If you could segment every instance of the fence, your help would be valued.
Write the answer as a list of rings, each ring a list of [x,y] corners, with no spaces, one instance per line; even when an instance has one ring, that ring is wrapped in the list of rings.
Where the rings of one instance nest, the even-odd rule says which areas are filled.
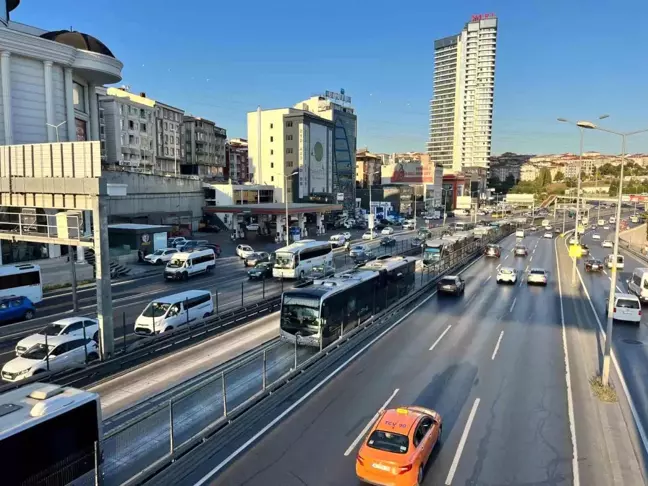
[[[170,462],[173,458],[191,448],[211,432],[226,424],[233,414],[254,403],[277,384],[321,355],[322,351],[317,348],[305,347],[277,340],[261,351],[251,355],[244,360],[209,377],[166,402],[155,407],[107,434],[102,445],[104,457],[103,475],[106,486],[128,483],[147,469]],[[493,239],[473,241],[469,251],[458,253],[440,264],[421,268],[415,282],[419,292],[433,284],[440,275],[463,264],[480,253],[485,244],[503,236],[500,231]],[[357,326],[348,332],[342,331],[339,340],[324,348],[323,352],[360,331],[363,327]],[[365,327],[378,317],[374,313],[365,323]]]

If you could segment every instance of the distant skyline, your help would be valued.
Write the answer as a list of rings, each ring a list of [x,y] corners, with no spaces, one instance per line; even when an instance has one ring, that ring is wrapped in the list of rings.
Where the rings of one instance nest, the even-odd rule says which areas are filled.
[[[648,76],[648,64],[640,62],[648,48],[648,41],[635,20],[648,16],[648,1],[628,0],[614,4],[600,0],[524,2],[500,0],[472,2],[472,7],[462,3],[438,3],[413,0],[394,8],[393,2],[348,2],[340,12],[292,0],[284,0],[281,10],[273,4],[252,0],[243,11],[238,3],[194,0],[181,9],[176,3],[138,0],[136,7],[109,8],[104,2],[89,1],[80,9],[77,1],[67,0],[44,4],[36,0],[24,0],[12,14],[12,20],[50,30],[70,28],[94,35],[105,43],[124,64],[122,84],[130,85],[132,90],[206,118],[227,129],[229,138],[246,137],[246,113],[256,109],[289,106],[314,94],[344,87],[358,113],[358,148],[367,147],[373,152],[425,151],[428,138],[429,102],[432,96],[433,40],[458,33],[473,14],[494,12],[499,18],[492,153],[547,153],[578,152],[578,130],[555,121],[557,117],[596,119],[601,113],[611,114],[604,126],[620,130],[648,128],[644,105],[645,80]],[[620,138],[588,131],[584,149],[612,154],[620,152]],[[648,152],[648,135],[629,139],[628,152]]]

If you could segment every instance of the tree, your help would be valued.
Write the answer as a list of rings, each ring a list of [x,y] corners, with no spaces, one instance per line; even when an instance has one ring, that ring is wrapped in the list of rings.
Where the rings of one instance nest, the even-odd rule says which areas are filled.
[[[514,176],[512,174],[508,174],[503,184],[507,191],[511,189],[516,183]]]
[[[540,187],[544,187],[552,183],[551,173],[549,169],[545,167],[546,168],[541,168],[538,177],[537,176],[538,183]]]
[[[555,182],[562,181],[564,180],[564,176],[563,172],[559,171],[558,171],[555,176],[554,179]]]

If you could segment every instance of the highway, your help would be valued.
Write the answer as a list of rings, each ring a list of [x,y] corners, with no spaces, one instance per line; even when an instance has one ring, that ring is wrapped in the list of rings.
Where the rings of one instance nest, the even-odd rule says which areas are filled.
[[[236,254],[218,258],[216,272],[212,275],[199,275],[186,282],[166,282],[161,274],[126,280],[113,283],[113,315],[115,330],[115,349],[121,351],[142,338],[133,333],[134,322],[148,303],[157,298],[192,289],[200,289],[209,290],[214,297],[214,304],[218,314],[239,308],[281,293],[282,289],[292,287],[295,282],[290,280],[282,281],[271,278],[264,281],[250,281],[242,261]],[[71,311],[71,297],[70,290],[54,292],[45,296],[44,302],[38,309],[38,319],[0,326],[0,367],[15,356],[14,346],[20,339],[37,331],[53,320],[74,315]],[[398,245],[390,248],[380,246],[379,239],[369,242],[364,242],[374,249],[376,255],[400,251],[410,248],[409,239],[413,237],[414,231],[397,231],[394,235]],[[79,315],[96,316],[96,298],[94,286],[79,291],[80,307]],[[337,271],[352,267],[352,261],[343,249],[336,249],[334,257],[334,263]],[[362,232],[355,230],[354,234],[360,238]]]
[[[512,256],[515,240],[509,236],[503,243],[504,251],[500,260],[481,258],[463,272],[467,285],[465,296],[458,298],[432,296],[386,336],[377,342],[271,431],[254,440],[254,444],[220,475],[209,474],[224,458],[215,456],[196,470],[187,472],[185,484],[252,485],[307,485],[357,484],[354,469],[356,450],[368,423],[381,407],[402,404],[416,404],[436,409],[445,418],[442,442],[428,468],[424,485],[451,484],[571,484],[571,446],[567,416],[565,374],[556,283],[552,276],[547,287],[529,287],[523,282],[508,286],[496,285],[495,278],[498,265],[512,266],[523,272],[528,267],[541,267],[554,272],[554,240],[542,239],[535,233],[524,240],[531,252],[527,258]],[[237,446],[232,443],[227,454]]]

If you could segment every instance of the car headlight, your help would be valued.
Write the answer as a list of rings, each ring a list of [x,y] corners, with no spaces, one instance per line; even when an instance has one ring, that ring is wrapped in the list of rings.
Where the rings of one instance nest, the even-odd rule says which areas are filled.
[[[17,371],[17,376],[22,376],[29,373],[30,372],[32,368],[30,367],[28,368],[27,368],[18,372]]]

